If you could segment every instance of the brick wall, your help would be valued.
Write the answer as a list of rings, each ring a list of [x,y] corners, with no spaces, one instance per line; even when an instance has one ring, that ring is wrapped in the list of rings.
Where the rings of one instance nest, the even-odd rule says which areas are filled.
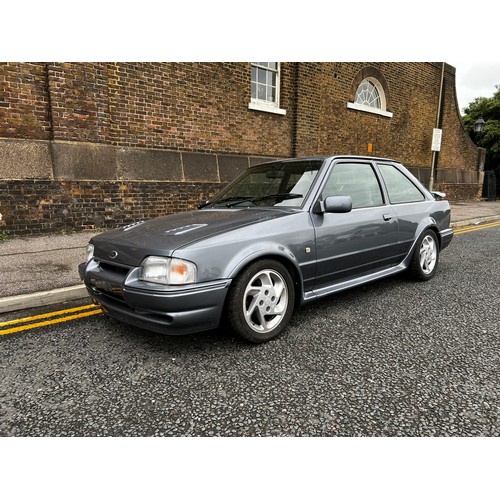
[[[203,152],[216,152],[290,156],[291,115],[283,117],[249,110],[250,93],[250,65],[246,63],[53,63],[49,65],[50,96],[53,110],[53,131],[55,140],[88,141],[117,145]],[[290,64],[282,64],[282,105],[290,109],[293,96],[292,68]]]
[[[468,135],[460,118],[459,108],[456,96],[455,85],[455,76],[454,72],[446,71],[445,78],[443,108],[443,138],[442,149],[439,155],[439,168],[444,169],[455,169],[458,167],[467,170],[477,170],[479,158],[478,149]]]
[[[368,144],[372,144],[373,155],[394,158],[409,166],[430,167],[432,159],[431,145],[433,129],[436,123],[441,71],[441,63],[361,63],[301,63],[298,71],[297,138],[297,155],[328,154],[368,154]],[[447,65],[442,123],[443,131],[443,143],[440,155],[440,167],[464,170],[477,170],[477,149],[463,128],[456,102],[454,69]],[[393,118],[385,117],[347,108],[346,103],[353,100],[358,81],[357,74],[370,67],[380,72],[387,82],[387,110],[393,113]]]
[[[156,215],[154,204],[134,207],[123,198],[110,195],[113,186],[131,185],[139,203],[149,195],[152,182],[162,186],[155,199],[160,209],[179,210],[195,205],[200,193],[230,180],[246,166],[271,158],[323,154],[367,154],[368,143],[373,145],[373,155],[395,158],[413,169],[422,181],[427,182],[432,155],[431,150],[432,131],[435,126],[442,63],[327,63],[281,63],[280,108],[287,110],[284,116],[249,109],[250,95],[250,63],[121,63],[0,63],[0,210],[3,227],[14,233],[49,231],[73,223],[80,228],[96,224],[76,211],[101,213],[116,203],[119,214],[117,225],[136,216],[144,217]],[[456,103],[454,67],[446,66],[442,120],[443,140],[436,175],[436,187],[443,186],[457,198],[475,198],[477,191],[478,151],[463,128]],[[347,103],[352,101],[358,84],[365,75],[380,75],[385,90],[388,109],[394,116],[387,117],[348,108]],[[76,205],[68,193],[68,181],[75,181],[89,191],[91,184],[107,187]]]
[[[46,64],[41,63],[0,63],[0,137],[15,138],[50,139],[50,127],[48,101]]]
[[[86,181],[58,181],[42,179],[32,180],[0,181],[0,196],[2,216],[0,220],[0,232],[7,229],[9,234],[32,235],[65,231],[104,228],[111,229],[135,221],[193,209],[221,188],[221,183],[204,184],[181,182]]]
[[[250,98],[250,63],[200,63],[5,63],[0,66],[0,137],[31,139],[48,139],[199,152],[275,156],[283,157],[332,153],[367,154],[367,143],[373,144],[373,154],[396,158],[411,166],[430,166],[432,130],[435,126],[441,69],[439,63],[281,63],[281,107],[287,110],[286,117],[247,109]],[[454,69],[447,65],[443,110],[443,147],[439,160],[443,168],[473,169],[477,168],[477,151],[462,127],[456,103]],[[387,83],[388,110],[394,113],[392,119],[346,108],[346,103],[353,100],[358,75],[368,67],[381,72]]]
[[[87,142],[112,143],[111,126],[112,118],[109,97],[110,93],[108,67],[108,63],[51,63],[47,65],[49,98],[51,106],[52,128],[52,138],[56,140],[66,140]]]

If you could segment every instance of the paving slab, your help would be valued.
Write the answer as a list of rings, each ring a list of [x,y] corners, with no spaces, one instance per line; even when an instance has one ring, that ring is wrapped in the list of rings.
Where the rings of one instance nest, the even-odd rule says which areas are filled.
[[[83,232],[69,235],[59,235],[24,237],[14,237],[0,243],[0,297],[8,297],[33,293],[68,287],[82,284],[78,272],[78,264],[84,260],[86,246],[91,237],[98,233]]]

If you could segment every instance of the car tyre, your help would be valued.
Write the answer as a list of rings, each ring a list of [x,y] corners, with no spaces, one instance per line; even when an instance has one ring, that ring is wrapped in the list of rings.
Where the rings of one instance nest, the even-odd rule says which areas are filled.
[[[420,281],[426,281],[431,279],[436,273],[439,259],[439,242],[435,232],[429,229],[424,231],[418,240],[412,258],[409,269],[412,277]]]
[[[268,341],[278,336],[286,327],[293,313],[295,297],[294,285],[289,272],[283,264],[273,260],[267,259],[253,262],[239,274],[235,279],[229,293],[227,305],[227,323],[232,330],[244,339],[255,344]]]

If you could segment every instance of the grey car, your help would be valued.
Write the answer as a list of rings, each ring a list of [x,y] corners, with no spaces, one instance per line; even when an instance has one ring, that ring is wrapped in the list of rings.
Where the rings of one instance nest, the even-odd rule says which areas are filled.
[[[183,334],[213,329],[225,324],[246,340],[257,344],[274,338],[285,329],[295,309],[318,298],[406,271],[418,280],[425,281],[435,276],[441,251],[451,243],[453,231],[450,227],[450,207],[442,193],[431,193],[400,163],[389,159],[353,156],[324,156],[273,161],[250,168],[196,210],[138,222],[95,236],[88,244],[86,261],[79,266],[80,274],[91,296],[109,316],[142,328],[168,334]]]

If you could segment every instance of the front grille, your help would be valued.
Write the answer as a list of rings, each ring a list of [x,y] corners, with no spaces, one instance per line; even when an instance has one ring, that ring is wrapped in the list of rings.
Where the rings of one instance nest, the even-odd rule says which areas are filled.
[[[126,266],[122,266],[113,264],[107,262],[99,261],[99,267],[103,270],[108,271],[122,275],[127,275],[130,269],[130,268]]]
[[[111,299],[123,302],[123,284],[127,275],[131,269],[130,267],[118,264],[96,260],[97,267],[90,271],[88,275],[88,282],[89,284],[97,295],[103,295]]]

